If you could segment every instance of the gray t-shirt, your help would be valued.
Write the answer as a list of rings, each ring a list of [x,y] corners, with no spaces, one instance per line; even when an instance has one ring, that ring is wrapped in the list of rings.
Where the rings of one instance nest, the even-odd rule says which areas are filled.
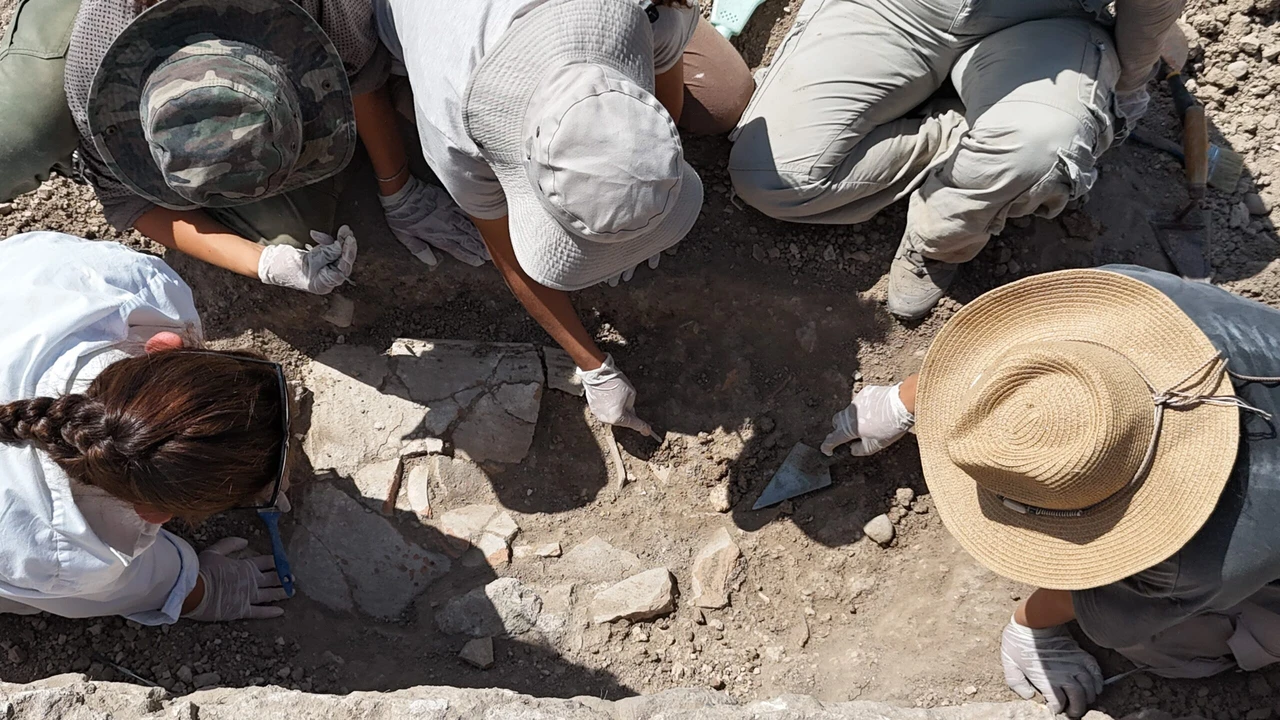
[[[1201,530],[1176,555],[1148,570],[1107,586],[1072,594],[1077,618],[1084,632],[1100,646],[1117,649],[1145,645],[1156,635],[1200,614],[1226,611],[1280,580],[1280,446],[1275,425],[1254,413],[1242,411],[1240,448],[1235,466],[1215,510]],[[1134,266],[1107,266],[1102,269],[1124,274],[1152,286],[1173,300],[1226,356],[1233,372],[1256,377],[1280,377],[1280,310],[1233,295],[1223,289]],[[1251,405],[1272,414],[1280,423],[1280,386],[1235,382],[1238,396]]]
[[[463,116],[465,96],[474,72],[512,23],[548,0],[374,0],[380,36],[393,55],[402,62],[414,91],[416,119],[425,158],[458,205],[473,217],[493,220],[507,215],[505,195],[494,173],[465,130]],[[696,2],[687,8],[662,7],[654,27],[654,74],[666,72],[677,64],[695,30],[699,16]]]
[[[93,145],[88,125],[88,102],[92,84],[103,59],[115,40],[141,12],[137,0],[84,0],[74,24],[67,56],[64,83],[68,103],[82,138],[79,150],[108,222],[119,230],[128,231],[140,217],[156,206],[136,194],[116,178],[101,159]],[[379,42],[373,15],[372,0],[295,0],[299,6],[319,22],[334,44],[344,63],[354,94],[368,93],[382,86],[389,70],[389,57]]]

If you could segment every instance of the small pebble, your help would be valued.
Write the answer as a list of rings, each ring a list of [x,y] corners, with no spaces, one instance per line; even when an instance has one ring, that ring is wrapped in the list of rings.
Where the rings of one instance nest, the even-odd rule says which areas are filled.
[[[0,217],[11,215],[14,210],[12,203],[4,202],[6,203],[0,203]]]
[[[195,688],[200,689],[207,687],[215,686],[221,683],[221,676],[215,672],[210,672],[197,675],[193,678],[193,684]]]
[[[864,526],[863,530],[866,536],[882,546],[886,546],[894,540],[895,532],[894,527],[892,522],[888,516],[883,514],[874,518]]]
[[[910,488],[902,487],[904,488],[898,488],[895,493],[895,501],[898,506],[902,508],[909,508],[915,498],[915,491]]]
[[[1257,216],[1267,215],[1270,210],[1270,206],[1266,199],[1256,193],[1247,193],[1243,199],[1244,203],[1250,215]]]
[[[1237,60],[1227,65],[1226,69],[1228,73],[1237,79],[1243,79],[1249,75],[1250,67],[1248,62],[1241,60]]]

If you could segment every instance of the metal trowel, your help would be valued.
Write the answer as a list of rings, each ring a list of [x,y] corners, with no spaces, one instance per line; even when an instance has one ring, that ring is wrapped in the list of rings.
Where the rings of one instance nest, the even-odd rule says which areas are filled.
[[[832,482],[830,468],[836,462],[835,458],[825,456],[818,450],[803,443],[797,443],[790,451],[780,468],[776,472],[751,509],[756,510],[775,505],[791,498],[830,486]]]

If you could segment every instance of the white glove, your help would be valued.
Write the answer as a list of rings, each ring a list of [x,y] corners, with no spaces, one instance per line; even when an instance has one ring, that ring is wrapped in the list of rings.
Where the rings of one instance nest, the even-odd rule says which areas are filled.
[[[475,225],[443,189],[422,182],[411,175],[404,187],[393,195],[380,197],[388,224],[396,238],[418,259],[434,268],[439,261],[430,248],[434,247],[469,265],[477,267],[492,259]]]
[[[199,574],[204,583],[204,596],[198,606],[183,617],[204,622],[219,622],[246,619],[268,619],[284,615],[284,608],[266,604],[286,600],[287,596],[274,569],[273,556],[260,556],[247,559],[231,559],[228,555],[245,549],[248,545],[247,540],[228,536],[199,553]]]
[[[1128,129],[1134,128],[1140,119],[1147,111],[1150,101],[1150,93],[1145,85],[1135,90],[1126,92],[1117,92],[1115,96],[1115,106],[1117,114],[1124,120]]]
[[[577,375],[582,381],[589,407],[594,415],[602,422],[611,425],[629,428],[647,436],[653,434],[649,424],[637,417],[634,411],[636,392],[628,378],[617,368],[611,355],[607,355],[603,364],[600,368],[590,371],[577,370]]]
[[[620,282],[630,282],[635,272],[639,268],[639,264],[606,279],[608,280],[602,281],[612,287],[617,287]],[[650,269],[656,270],[659,266],[661,257],[661,252],[651,257],[647,262]]]
[[[286,245],[270,245],[264,249],[259,262],[258,271],[260,280],[266,284],[301,290],[325,296],[346,282],[352,273],[357,254],[357,242],[349,227],[344,225],[338,230],[337,239],[318,231],[312,231],[311,236],[318,246],[303,251]]]
[[[821,450],[825,455],[831,456],[835,448],[854,439],[849,451],[853,456],[862,457],[874,454],[900,439],[914,426],[915,418],[906,408],[900,398],[900,384],[892,386],[867,386],[860,391],[849,406],[834,416],[832,420],[833,430],[822,443]]]
[[[1032,699],[1038,691],[1043,695],[1051,712],[1055,714],[1065,712],[1072,717],[1082,717],[1104,688],[1103,674],[1095,658],[1079,646],[1064,626],[1042,629],[1030,629],[1011,619],[1003,632],[1001,657],[1006,681],[1010,689],[1026,700]]]

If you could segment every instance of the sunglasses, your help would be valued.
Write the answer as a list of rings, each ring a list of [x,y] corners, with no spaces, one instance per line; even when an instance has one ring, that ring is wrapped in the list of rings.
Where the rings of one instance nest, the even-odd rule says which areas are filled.
[[[265,503],[249,505],[240,505],[231,509],[240,510],[263,510],[276,508],[286,474],[290,444],[292,423],[288,384],[282,365],[273,361],[209,351],[197,350],[183,350],[189,354],[232,358],[246,363],[269,366],[277,373],[283,422],[280,459],[269,499]]]

